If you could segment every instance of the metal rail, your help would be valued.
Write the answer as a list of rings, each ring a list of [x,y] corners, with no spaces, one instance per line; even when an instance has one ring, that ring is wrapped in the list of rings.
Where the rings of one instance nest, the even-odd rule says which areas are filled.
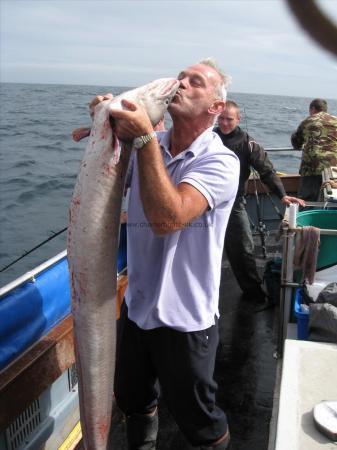
[[[289,151],[302,152],[302,149],[295,149],[291,147],[264,147],[264,149],[268,152],[276,152]]]
[[[337,236],[337,230],[335,229],[320,229],[320,234],[323,235],[328,235]],[[303,231],[301,227],[298,228],[294,229],[291,231],[299,232]]]
[[[295,247],[295,230],[292,230],[285,228],[282,235],[283,241],[283,245],[281,275],[280,304],[278,340],[277,349],[277,358],[283,358],[283,352],[284,342],[286,338],[287,330],[291,309],[292,289],[291,284],[293,281],[293,270],[294,272],[293,262]]]
[[[287,329],[290,317],[293,288],[298,287],[298,283],[294,283],[293,277],[294,273],[294,261],[293,263],[295,249],[296,235],[302,232],[302,227],[289,228],[287,223],[284,221],[283,228],[283,252],[282,259],[281,280],[280,303],[279,330],[278,339],[277,357],[283,357],[283,348],[287,333]],[[337,236],[337,230],[333,229],[324,229],[320,228],[320,235],[328,235]]]
[[[17,278],[13,281],[0,288],[0,298],[5,295],[10,291],[18,287],[28,281],[34,282],[36,276],[66,257],[67,251],[65,250],[31,270],[27,272],[23,275]]]
[[[17,278],[16,279],[0,288],[0,299],[11,291],[15,289],[28,281],[35,282],[35,277],[52,266],[54,265],[67,256],[67,251],[65,250],[55,256],[46,261],[32,270],[27,272],[23,275]],[[117,273],[117,277],[127,274],[127,266],[121,270],[121,271]]]

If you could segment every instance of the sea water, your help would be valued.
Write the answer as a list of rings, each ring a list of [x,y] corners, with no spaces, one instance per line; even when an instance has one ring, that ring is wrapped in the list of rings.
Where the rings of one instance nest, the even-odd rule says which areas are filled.
[[[123,87],[2,83],[0,93],[0,217],[1,221],[0,236],[0,269],[68,225],[68,208],[74,185],[86,144],[85,140],[78,143],[72,142],[71,133],[73,129],[84,126],[90,126],[90,118],[88,112],[88,104],[95,95],[110,92],[116,95],[131,88]],[[253,136],[257,142],[266,147],[290,147],[290,134],[306,116],[311,99],[306,98],[236,93],[231,93],[228,97],[238,103],[242,110],[242,119],[241,126]],[[66,232],[58,236],[4,272],[0,273],[0,287],[66,248]],[[284,153],[269,153],[277,170],[289,173],[297,173],[300,160],[300,152],[289,151]],[[337,99],[329,102],[329,111],[333,114],[337,114]],[[166,126],[170,127],[170,117],[166,116]]]

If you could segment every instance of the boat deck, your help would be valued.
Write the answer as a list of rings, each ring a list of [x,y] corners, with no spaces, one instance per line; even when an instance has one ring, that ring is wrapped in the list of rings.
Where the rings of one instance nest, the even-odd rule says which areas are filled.
[[[280,403],[275,450],[292,449],[318,450],[322,449],[331,450],[336,449],[337,442],[333,442],[316,428],[313,418],[313,407],[323,400],[335,400],[337,392],[336,382],[337,376],[337,366],[336,362],[337,350],[336,344],[307,341],[303,341],[287,339],[285,343],[285,348],[280,396]]]
[[[227,261],[223,261],[222,278],[220,290],[220,309],[221,315],[219,323],[220,337],[215,374],[216,379],[219,385],[218,396],[218,405],[227,413],[232,439],[232,450],[268,450],[269,427],[272,414],[273,400],[277,361],[273,357],[277,342],[277,307],[255,314],[250,311],[246,303],[240,300],[241,292],[228,265]],[[157,450],[186,450],[190,448],[167,409],[163,398],[159,408],[159,430]],[[125,427],[122,415],[117,413],[114,419],[112,438],[115,448],[122,450],[127,449],[125,438]]]

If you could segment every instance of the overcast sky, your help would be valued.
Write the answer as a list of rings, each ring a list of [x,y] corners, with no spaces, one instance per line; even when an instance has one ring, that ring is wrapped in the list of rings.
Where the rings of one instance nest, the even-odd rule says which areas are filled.
[[[183,68],[205,57],[213,56],[223,69],[232,76],[231,92],[239,92],[337,98],[337,58],[320,47],[304,34],[282,0],[206,0],[101,1],[81,0],[0,0],[1,34],[0,73],[2,82],[56,83],[119,86],[137,86],[159,77],[174,76]],[[337,0],[322,0],[318,3],[328,12],[333,21],[337,23]]]

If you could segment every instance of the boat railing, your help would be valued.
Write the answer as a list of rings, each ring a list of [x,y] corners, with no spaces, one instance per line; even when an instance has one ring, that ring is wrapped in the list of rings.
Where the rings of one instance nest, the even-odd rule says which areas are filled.
[[[265,151],[270,152],[282,152],[287,151],[302,152],[302,149],[297,149],[299,148],[294,149],[293,147],[281,146],[283,147],[263,147]]]
[[[17,278],[16,279],[0,288],[0,298],[7,294],[7,293],[20,286],[28,281],[35,282],[35,277],[41,273],[57,263],[61,260],[66,257],[68,251],[64,250],[53,257],[49,259],[33,269],[27,272],[23,275]]]
[[[326,229],[320,228],[320,235],[328,235],[337,236],[337,230],[335,229]],[[290,229],[290,230],[298,233],[303,231],[303,227],[297,227],[299,228]]]
[[[268,152],[274,152],[291,151],[295,151],[299,152],[303,150],[301,149],[295,149],[291,147],[264,147],[264,149]]]
[[[303,230],[303,227],[291,227],[289,224],[288,210],[287,209],[284,220],[282,223],[283,249],[281,275],[280,309],[279,322],[278,349],[277,347],[276,357],[282,357],[284,344],[287,334],[287,327],[289,320],[291,309],[293,290],[295,288],[303,287],[303,283],[294,282],[294,260],[296,235],[300,234]],[[337,236],[337,229],[327,229],[319,228],[320,235]]]
[[[49,259],[33,269],[27,272],[26,273],[0,288],[0,299],[11,291],[17,288],[25,283],[29,281],[34,282],[36,277],[37,276],[54,265],[56,264],[67,256],[67,250],[64,250],[53,257]],[[126,274],[128,268],[124,267],[117,275],[119,277]]]

